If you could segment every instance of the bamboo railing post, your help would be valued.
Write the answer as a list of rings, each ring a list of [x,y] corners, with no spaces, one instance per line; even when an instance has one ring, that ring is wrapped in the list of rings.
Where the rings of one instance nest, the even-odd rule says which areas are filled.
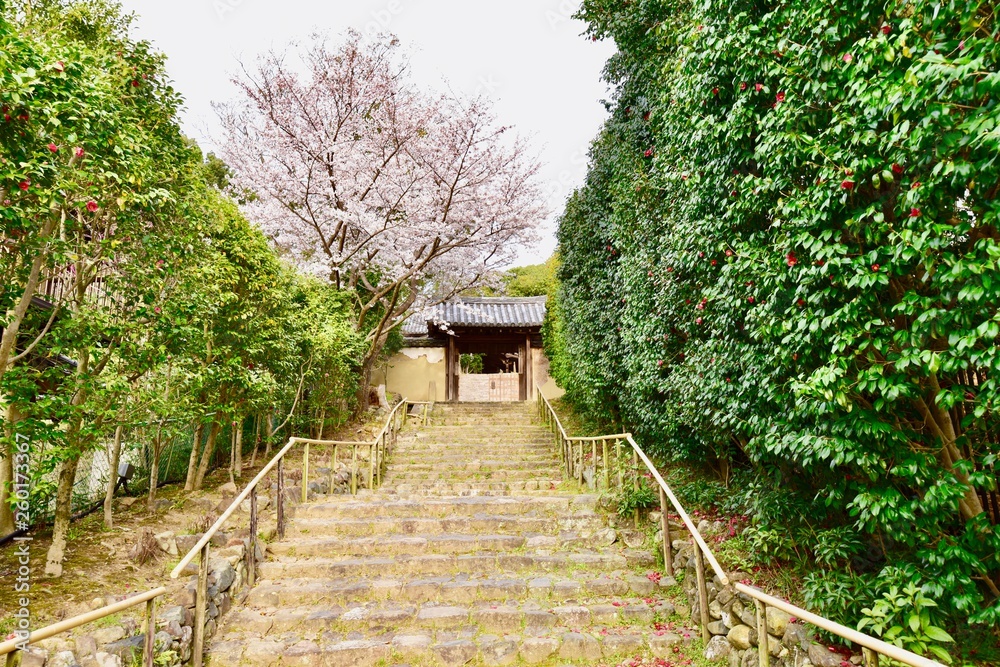
[[[606,438],[602,438],[602,453],[603,475],[603,481],[605,492],[610,489],[609,467],[608,454],[608,446]]]
[[[369,460],[368,483],[369,492],[374,489],[374,469],[375,457],[377,454],[377,442],[369,445]]]
[[[863,646],[863,658],[865,667],[879,667],[879,654],[871,649]]]
[[[659,490],[661,514],[661,528],[663,536],[663,552],[666,574],[672,578],[674,575],[672,557],[672,544],[669,521],[667,512],[668,502],[665,492],[661,486]]]
[[[579,455],[577,461],[577,480],[580,485],[584,485],[584,445],[583,441],[578,441],[578,445]]]
[[[708,597],[703,554],[697,542],[692,541],[695,552],[695,557],[700,620],[702,637],[707,646],[711,636],[707,627],[709,622]]]
[[[351,494],[356,496],[357,492],[357,446],[356,444],[352,446],[351,479]]]
[[[307,503],[308,483],[309,457],[310,445],[308,441],[304,445],[303,465],[301,503]]]
[[[758,640],[758,661],[759,667],[769,667],[770,663],[770,642],[767,630],[766,611],[766,605],[759,600],[755,600],[756,616]]]
[[[591,482],[590,486],[591,490],[596,490],[597,486],[597,441],[592,439],[591,444],[591,449],[592,463],[594,467],[594,473]]]
[[[257,489],[255,485],[251,491],[250,500],[250,513],[249,534],[247,547],[247,551],[249,556],[247,564],[247,580],[252,588],[256,580],[256,555],[258,524],[258,506]]]
[[[633,492],[637,492],[639,488],[639,479],[638,454],[633,447],[632,466]],[[638,529],[640,524],[639,509],[635,508],[633,511],[634,529]]]
[[[330,463],[329,486],[329,491],[332,496],[335,487],[336,471],[336,467],[339,460],[338,453],[338,446],[335,442],[333,445],[333,450]]]
[[[623,471],[621,463],[621,439],[615,439],[615,457],[617,473],[617,483],[619,490],[624,489]]]
[[[277,532],[279,539],[283,539],[285,532],[284,499],[284,456],[278,460],[277,467],[277,475],[276,512]]]
[[[209,566],[210,543],[206,542],[201,551],[196,589],[196,599],[192,649],[192,667],[201,667],[203,663],[206,618],[208,601],[207,596],[207,582]]]
[[[154,667],[154,636],[156,631],[155,620],[155,606],[156,598],[154,597],[146,602],[145,627],[145,631],[143,655],[143,667]]]

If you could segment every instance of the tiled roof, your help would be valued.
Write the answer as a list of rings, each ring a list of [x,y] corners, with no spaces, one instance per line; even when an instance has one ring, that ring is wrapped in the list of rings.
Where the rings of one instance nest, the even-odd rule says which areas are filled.
[[[504,328],[515,327],[540,327],[544,320],[546,309],[546,296],[539,297],[463,297],[455,299],[414,314],[404,324],[402,330],[405,336],[418,336],[427,335],[430,328],[435,326],[452,327]]]

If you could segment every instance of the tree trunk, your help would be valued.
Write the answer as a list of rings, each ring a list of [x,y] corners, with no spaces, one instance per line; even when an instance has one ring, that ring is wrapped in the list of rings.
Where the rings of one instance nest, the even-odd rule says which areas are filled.
[[[0,343],[0,382],[10,367],[12,357],[16,356],[16,342],[20,327],[41,281],[41,271],[46,258],[45,252],[41,252],[32,259],[28,277],[16,306],[7,313]],[[46,221],[39,233],[39,238],[44,239],[51,235],[57,222],[53,219]]]
[[[201,490],[211,459],[214,454],[214,450],[218,435],[221,429],[221,423],[214,418],[210,427],[208,437],[198,467],[193,490],[197,491]]]
[[[236,479],[240,479],[242,475],[243,459],[242,455],[243,437],[243,424],[241,419],[240,421],[234,422],[235,436],[235,445],[234,443],[235,455],[234,474]]]
[[[270,461],[271,445],[271,440],[273,436],[273,416],[269,411],[266,416],[265,427],[265,447],[264,460],[265,464]]]
[[[195,428],[187,473],[185,483],[184,490],[189,491],[194,490],[194,485],[201,441],[204,425],[199,422]]]
[[[116,428],[113,443],[111,456],[109,460],[109,476],[103,508],[104,518],[104,526],[109,529],[113,527],[113,497],[117,485],[118,475],[118,469],[120,458],[122,433],[123,427],[120,423]]]
[[[5,450],[0,461],[0,537],[10,534],[16,529],[15,517],[9,503],[10,497],[14,490],[14,458],[17,452],[13,450]],[[4,423],[4,430],[6,438],[10,443],[14,444],[16,440],[14,425],[21,419],[20,412],[12,405],[7,405]]]
[[[250,462],[251,469],[255,466],[261,440],[261,427],[262,417],[258,414],[255,419],[255,443]]]
[[[45,576],[60,577],[63,569],[62,564],[65,555],[66,537],[70,524],[72,513],[72,493],[79,461],[79,454],[73,454],[71,457],[61,462],[58,471],[58,479],[52,542],[47,554],[45,572]]]

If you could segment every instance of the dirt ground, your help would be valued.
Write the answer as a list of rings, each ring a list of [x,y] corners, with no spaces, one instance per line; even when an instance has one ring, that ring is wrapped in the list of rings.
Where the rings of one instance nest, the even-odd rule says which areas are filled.
[[[184,492],[182,484],[165,486],[157,490],[157,509],[148,510],[145,496],[140,498],[119,496],[115,497],[113,529],[104,528],[102,509],[73,523],[70,529],[62,577],[46,578],[44,572],[46,554],[51,542],[51,529],[33,533],[29,542],[30,590],[27,594],[16,590],[19,566],[16,542],[9,543],[0,549],[0,638],[6,637],[15,627],[14,612],[20,608],[19,598],[26,597],[30,600],[31,628],[36,629],[160,586],[168,587],[168,595],[159,603],[169,605],[173,595],[189,582],[189,575],[170,580],[169,572],[185,554],[183,548],[177,557],[162,553],[154,560],[141,565],[130,554],[143,532],[149,530],[156,534],[172,530],[177,536],[202,532],[229,504],[233,494],[224,496],[218,489],[229,482],[228,470],[219,469],[207,476],[202,492]],[[349,440],[366,440],[381,427],[381,419],[373,416],[363,424],[353,424],[325,434],[326,439]],[[285,457],[286,486],[298,485],[301,476],[301,450],[295,448]],[[249,518],[246,512],[236,511],[221,529],[228,534],[238,534],[248,527]],[[139,605],[133,609],[105,619],[103,625],[128,623],[129,618],[140,619],[144,606]],[[311,470],[329,464],[329,454],[315,445],[309,458]],[[266,463],[259,460],[255,468],[246,467],[236,485],[241,491]],[[274,507],[269,507],[260,517],[260,533],[264,535],[274,524]],[[272,471],[261,488],[269,488],[274,479]],[[97,621],[92,626],[101,627],[103,622]]]

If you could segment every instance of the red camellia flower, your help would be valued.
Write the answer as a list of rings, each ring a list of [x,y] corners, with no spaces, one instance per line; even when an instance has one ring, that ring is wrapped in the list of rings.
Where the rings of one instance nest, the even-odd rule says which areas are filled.
[[[911,208],[911,210],[909,214],[909,217],[913,218],[918,217],[922,214],[919,208]]]
[[[719,91],[718,87],[713,87],[712,92],[713,96],[717,96]]]
[[[138,80],[132,80],[131,84],[133,88],[134,87],[139,87],[140,83]]]
[[[845,179],[841,184],[841,188],[848,191],[853,190],[855,183],[849,179]]]
[[[741,82],[740,86],[740,90],[744,92],[747,88],[748,87],[746,82]]]
[[[658,360],[657,363],[658,366],[662,367],[664,363],[663,360]]]
[[[161,309],[158,305],[154,308],[154,312],[158,314],[160,314],[161,313]]]
[[[789,252],[786,256],[786,262],[789,267],[794,267],[798,262],[796,255],[792,252]]]
[[[65,64],[61,61],[57,61],[54,66],[54,69],[58,72],[62,73],[65,69]]]
[[[725,253],[727,257],[732,257],[733,253],[734,252],[730,249],[726,249]]]
[[[801,298],[797,300],[797,305],[801,306],[799,307],[803,307],[807,304],[806,303],[803,298],[802,300]]]
[[[878,272],[880,268],[880,265],[876,263],[871,266],[872,271],[874,272]]]
[[[696,323],[697,325],[701,325],[703,322],[703,318],[700,317],[696,319]]]
[[[713,267],[717,265],[717,260],[713,259],[710,263]]]
[[[897,163],[894,163],[891,168],[893,172],[897,175],[898,175],[902,174],[904,170],[902,166]]]
[[[673,267],[671,266],[672,267],[668,267],[667,270],[669,272],[673,272]]]
[[[846,63],[850,63],[853,59],[853,55],[850,53],[845,53],[843,57],[843,61]]]
[[[96,212],[99,208],[98,204],[92,200],[87,202],[86,207],[88,211],[92,213]]]
[[[761,83],[755,83],[755,89],[758,93],[759,92],[763,89],[763,84]]]
[[[76,158],[83,158],[85,154],[85,150],[81,147],[76,147],[74,150],[74,154]]]
[[[648,277],[652,278],[653,276],[653,272],[651,271],[648,272]]]
[[[785,101],[785,93],[779,91],[776,95],[776,103],[781,103]]]
[[[55,153],[59,150],[57,145],[53,143],[49,143],[47,147],[50,152]]]
[[[888,35],[891,33],[891,29],[892,29],[890,24],[886,24],[881,27],[881,31],[884,35]]]
[[[921,184],[919,181],[916,181],[911,184],[911,190],[918,188]]]
[[[698,253],[698,257],[700,258],[704,258],[705,256],[705,252],[702,251]]]
[[[645,121],[649,121],[651,116],[651,112],[648,111],[644,113],[643,118]]]
[[[755,299],[753,296],[749,296],[751,297],[748,297],[748,302],[752,304],[755,303]]]
[[[27,179],[19,183],[19,187],[22,191],[26,191],[29,189],[30,185],[30,180]]]
[[[705,308],[705,302],[703,301],[696,305],[696,309],[700,310],[704,310]]]
[[[652,157],[654,153],[654,152],[653,148],[648,148],[644,153],[645,157]]]

